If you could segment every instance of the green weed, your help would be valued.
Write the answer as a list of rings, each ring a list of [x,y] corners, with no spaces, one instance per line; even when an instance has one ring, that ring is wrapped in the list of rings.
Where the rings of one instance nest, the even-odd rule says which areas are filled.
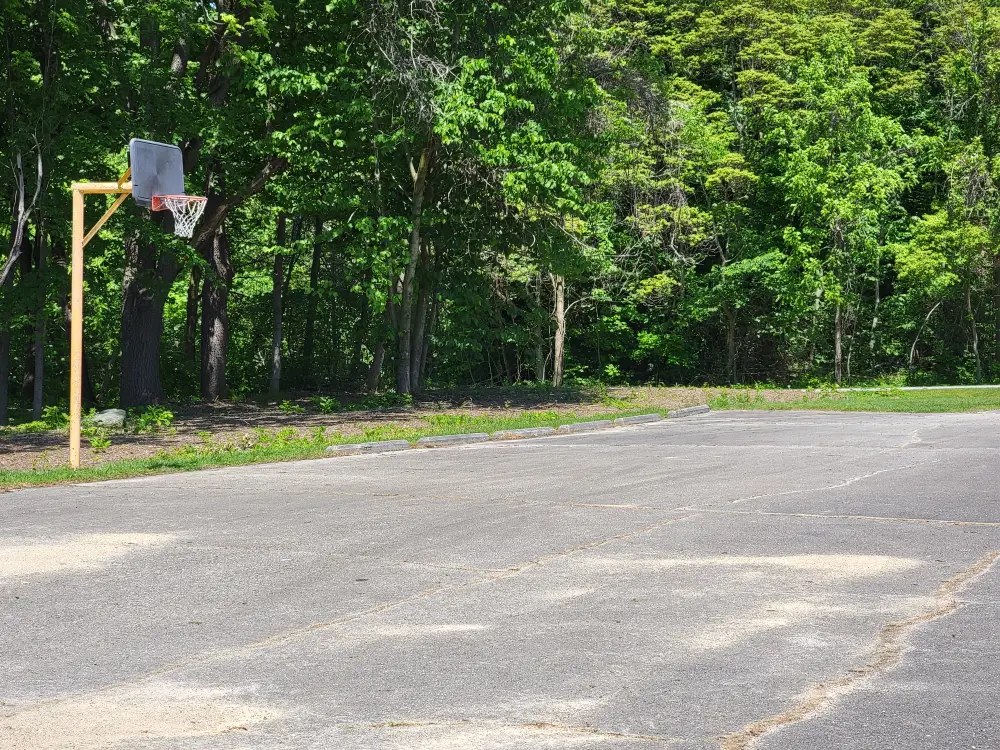
[[[137,411],[134,415],[130,414],[130,425],[136,434],[147,434],[169,429],[172,425],[174,418],[174,413],[162,406],[150,406]]]
[[[339,400],[333,397],[319,396],[314,396],[311,400],[313,407],[322,414],[331,414],[337,411],[341,410],[342,406]]]
[[[281,402],[278,408],[286,415],[297,415],[304,414],[306,411],[305,407],[290,401],[286,400]]]
[[[112,442],[110,436],[106,430],[99,429],[95,429],[86,435],[90,448],[95,454],[99,454],[111,446]]]

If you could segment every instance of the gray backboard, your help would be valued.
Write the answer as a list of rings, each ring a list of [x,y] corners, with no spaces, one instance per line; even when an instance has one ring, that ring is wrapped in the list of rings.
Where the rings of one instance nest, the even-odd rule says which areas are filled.
[[[138,205],[150,207],[153,195],[179,195],[185,193],[182,152],[177,146],[141,139],[132,139],[129,144],[129,150],[133,198]]]

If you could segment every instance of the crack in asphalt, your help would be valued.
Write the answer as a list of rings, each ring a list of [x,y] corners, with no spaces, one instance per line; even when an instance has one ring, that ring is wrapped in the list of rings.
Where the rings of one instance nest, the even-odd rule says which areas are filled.
[[[956,598],[970,583],[989,572],[1000,557],[1000,551],[993,551],[980,558],[969,567],[943,582],[934,596],[935,607],[906,619],[887,624],[878,632],[871,657],[867,662],[830,681],[819,683],[809,688],[796,704],[782,713],[753,722],[735,732],[720,738],[720,750],[750,750],[763,737],[786,727],[812,719],[823,713],[837,700],[858,688],[861,684],[877,677],[895,667],[901,662],[907,646],[907,638],[911,630],[923,624],[948,616],[966,604]]]
[[[391,564],[404,565],[428,568],[433,569],[448,570],[458,572],[467,572],[481,574],[493,574],[506,572],[506,569],[469,567],[445,565],[411,560],[402,560],[398,561],[387,561]]]
[[[911,432],[907,441],[899,446],[901,448],[907,448],[911,446],[923,443],[923,439],[920,435],[921,432],[927,431],[939,428],[943,426],[943,422],[937,422],[930,425],[917,428]]]
[[[843,480],[834,484],[786,491],[775,493],[770,493],[739,498],[727,501],[731,504],[741,503],[751,501],[814,492],[825,491],[847,487],[882,474],[906,470],[924,465],[924,463],[913,463],[902,466],[890,467]]]
[[[510,568],[502,573],[484,580],[470,582],[468,586],[473,586],[509,578],[535,567],[582,552],[602,547],[611,543],[643,534],[691,517],[696,514],[689,513],[673,517],[656,522],[631,531],[625,532],[603,539],[581,545],[554,553],[548,554],[514,567]]]

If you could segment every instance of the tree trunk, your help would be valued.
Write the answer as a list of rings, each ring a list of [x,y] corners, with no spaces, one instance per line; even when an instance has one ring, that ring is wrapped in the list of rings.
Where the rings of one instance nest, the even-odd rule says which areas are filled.
[[[842,307],[839,301],[836,306],[835,315],[835,350],[834,354],[835,364],[835,381],[837,386],[842,385],[843,375],[843,359],[842,352],[843,324]]]
[[[730,385],[736,384],[736,366],[737,356],[736,333],[736,319],[734,311],[728,301],[724,301],[722,305],[723,312],[726,322],[727,365],[727,377]]]
[[[982,367],[979,349],[977,323],[972,303],[971,288],[971,284],[967,283],[965,289],[965,295],[966,309],[971,334],[970,339],[975,361],[975,377],[977,385],[982,382]]]
[[[122,314],[122,331],[121,395],[120,400],[122,408],[152,404],[160,400],[162,393],[159,371],[159,350],[162,333],[162,311],[153,295],[146,290],[128,286],[126,290]]]
[[[439,304],[435,295],[431,295],[435,297],[431,311],[430,320],[425,333],[422,348],[420,352],[420,363],[418,383],[418,387],[422,389],[429,372],[427,363],[428,363],[430,348],[430,342],[436,326],[439,312]]]
[[[160,252],[156,246],[142,242],[136,232],[128,236],[125,242],[126,266],[123,282],[123,303],[121,319],[121,363],[120,368],[121,384],[120,403],[123,409],[155,403],[163,397],[159,369],[164,307],[170,287],[178,274],[180,268],[174,255]]]
[[[0,286],[0,426],[8,425],[9,380],[10,376],[10,352],[11,338],[10,329],[11,317],[9,312],[11,292],[10,276]]]
[[[273,260],[272,315],[272,338],[270,371],[269,394],[274,397],[280,392],[281,382],[282,317],[283,308],[282,303],[284,263],[283,251],[286,238],[286,215],[282,213],[278,216],[277,225],[276,249]]]
[[[874,287],[874,307],[871,334],[869,344],[869,348],[872,359],[872,363],[873,369],[875,365],[877,338],[877,332],[879,321],[879,309],[881,301],[880,296],[880,282],[878,278],[878,272],[876,269],[876,277]]]
[[[421,269],[418,299],[416,305],[415,317],[410,345],[410,384],[413,391],[418,390],[421,370],[421,355],[423,351],[429,304],[431,296],[430,261],[430,253],[426,239],[423,243],[421,255]]]
[[[398,355],[397,360],[397,392],[401,394],[411,394],[411,327],[413,315],[413,294],[414,280],[422,245],[421,229],[422,207],[426,192],[428,174],[433,163],[436,146],[436,137],[431,135],[422,152],[418,166],[413,172],[413,188],[410,213],[411,225],[409,240],[409,260],[404,272],[397,336]]]
[[[18,286],[26,289],[31,269],[30,245],[26,235],[27,215],[19,227],[15,215],[15,229],[11,230],[15,237],[16,245],[12,245],[12,250],[5,267],[7,272],[0,283],[0,425],[9,424],[9,403],[11,372],[11,356],[13,317],[15,296],[14,271],[19,270]],[[22,214],[23,212],[23,184],[22,186]]]
[[[213,273],[204,280],[202,298],[201,369],[201,395],[204,400],[214,401],[228,396],[226,377],[227,353],[229,338],[228,299],[229,289],[234,273],[229,257],[228,239],[224,229],[220,226],[214,234],[208,251]]]
[[[192,364],[195,360],[195,339],[198,329],[199,298],[201,286],[201,267],[196,265],[191,268],[191,274],[188,286],[186,305],[186,313],[184,343],[183,348],[185,361]]]
[[[377,391],[386,352],[386,339],[393,327],[395,314],[393,299],[399,281],[394,281],[388,288],[384,314],[384,321],[383,328],[373,350],[373,359],[366,380],[366,391],[373,393]]]
[[[566,333],[565,306],[565,278],[561,276],[551,275],[554,293],[554,315],[556,322],[554,363],[552,385],[557,388],[562,387],[564,376],[565,337]]]
[[[915,373],[917,354],[917,348],[920,337],[934,312],[941,306],[942,302],[938,301],[931,309],[926,316],[914,339],[913,343],[910,350],[909,359],[909,368],[911,376]]]
[[[362,352],[365,340],[368,335],[371,322],[371,307],[368,295],[368,290],[372,281],[372,270],[370,266],[365,271],[362,287],[364,291],[360,296],[360,303],[361,307],[359,321],[354,340],[351,364],[351,388],[356,387],[360,380],[363,365]]]
[[[23,376],[21,386],[21,398],[27,400],[31,398],[33,393],[34,365],[34,325],[26,315],[24,328],[22,329],[23,339],[27,343],[23,365]],[[25,302],[32,302],[34,274],[33,251],[30,241],[25,231],[23,242],[24,247],[18,262],[19,272],[19,286],[23,288],[20,295]]]
[[[120,401],[122,408],[152,404],[162,399],[162,390],[159,369],[164,307],[169,289],[180,269],[172,255],[161,254],[154,245],[143,243],[136,233],[126,238],[126,267],[123,283],[124,294],[121,321],[121,390]]]
[[[318,304],[318,285],[321,266],[321,253],[322,247],[319,238],[323,230],[323,221],[317,217],[315,221],[314,237],[310,273],[310,279],[303,349],[303,372],[308,378],[313,371],[314,343],[315,327]]]
[[[995,364],[1000,365],[1000,251],[994,257],[993,273],[994,275],[994,295],[993,299],[994,315],[994,360]]]
[[[37,250],[36,269],[38,287],[36,296],[34,332],[34,348],[32,408],[32,419],[36,421],[41,419],[43,404],[43,393],[45,350],[45,321],[46,275],[45,269],[46,259],[46,245],[44,231],[44,223],[39,219],[36,235],[36,246]]]
[[[535,364],[534,373],[536,382],[543,383],[546,379],[545,374],[547,355],[545,349],[546,339],[543,334],[543,328],[541,323],[542,307],[542,288],[543,282],[541,273],[539,273],[536,282],[536,292],[535,296],[536,308],[536,312],[539,317],[538,321],[534,327],[535,353]]]

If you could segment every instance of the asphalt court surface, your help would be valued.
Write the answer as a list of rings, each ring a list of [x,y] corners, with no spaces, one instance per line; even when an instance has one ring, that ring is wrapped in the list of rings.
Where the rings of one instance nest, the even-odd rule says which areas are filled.
[[[569,436],[231,469],[0,494],[0,749],[67,748],[343,748],[348,750],[679,749],[1000,749],[1000,659],[1000,498],[997,467],[1000,413],[956,415],[718,412],[706,416]]]

